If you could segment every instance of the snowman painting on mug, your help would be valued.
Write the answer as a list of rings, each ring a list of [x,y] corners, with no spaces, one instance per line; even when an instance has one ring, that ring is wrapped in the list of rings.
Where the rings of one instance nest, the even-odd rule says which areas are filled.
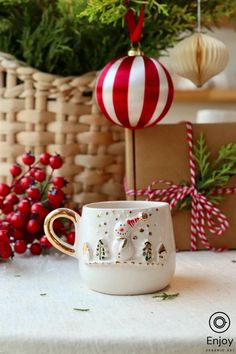
[[[156,223],[151,225],[147,222],[151,220],[153,211],[150,213],[143,212],[127,218],[123,219],[121,213],[118,214],[113,210],[110,215],[101,213],[97,215],[98,221],[98,226],[97,233],[99,237],[95,250],[86,242],[83,247],[83,254],[84,262],[89,264],[98,263],[126,263],[128,262],[140,264],[164,264],[167,257],[167,253],[164,244],[160,241],[155,250],[155,247],[152,243],[152,237],[154,234],[155,240],[158,232],[158,227]],[[106,216],[109,217],[109,222],[106,222]],[[129,214],[134,214],[131,210]]]
[[[168,285],[174,273],[175,267],[175,246],[172,221],[169,204],[163,202],[143,201],[108,201],[88,204],[83,206],[81,215],[68,208],[60,208],[53,211],[46,217],[44,225],[45,233],[52,244],[60,251],[77,259],[79,264],[79,271],[81,278],[89,288],[106,294],[127,295],[144,294],[160,290]],[[55,232],[53,228],[54,221],[61,217],[72,221],[75,227],[75,241],[74,245],[69,244],[61,239]]]

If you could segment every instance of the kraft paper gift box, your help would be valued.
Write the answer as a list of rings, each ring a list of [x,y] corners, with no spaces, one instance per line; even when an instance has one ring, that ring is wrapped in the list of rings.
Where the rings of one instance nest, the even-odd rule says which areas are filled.
[[[159,125],[148,128],[134,131],[126,130],[126,188],[134,191],[147,188],[153,181],[161,179],[170,180],[179,185],[181,181],[190,182],[189,154],[185,122],[177,124]],[[219,124],[193,124],[193,142],[197,140],[201,132],[203,132],[207,145],[211,152],[211,158],[216,158],[219,148],[223,145],[231,143],[236,143],[236,123],[221,123]],[[221,247],[226,246],[231,249],[236,249],[236,194],[225,195],[226,199],[217,206],[227,217],[230,225],[228,229],[221,235],[217,236],[210,233],[207,226],[205,228],[206,236],[211,245],[215,247]],[[176,243],[177,250],[190,250],[190,244],[191,212],[187,210],[176,210],[172,213]],[[236,187],[236,176],[233,176],[230,181],[227,187]],[[133,196],[127,196],[127,199],[135,199],[139,200],[147,198],[138,196],[137,193]],[[205,248],[198,238],[197,245],[198,250]]]

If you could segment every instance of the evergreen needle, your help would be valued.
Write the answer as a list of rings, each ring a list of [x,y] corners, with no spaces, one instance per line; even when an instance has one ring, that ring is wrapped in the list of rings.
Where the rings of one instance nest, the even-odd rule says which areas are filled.
[[[180,295],[178,294],[180,293],[168,294],[164,292],[162,293],[158,293],[151,297],[156,298],[161,298],[163,300],[170,300],[175,298]]]
[[[91,310],[88,308],[73,308],[73,310],[77,311],[86,312]]]

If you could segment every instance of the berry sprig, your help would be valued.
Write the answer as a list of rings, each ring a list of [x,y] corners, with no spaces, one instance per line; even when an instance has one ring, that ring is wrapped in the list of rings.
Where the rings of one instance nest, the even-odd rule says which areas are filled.
[[[43,153],[37,161],[32,152],[23,153],[22,160],[23,166],[15,162],[10,168],[10,172],[12,179],[10,184],[0,183],[0,259],[6,260],[13,257],[14,253],[22,254],[29,250],[34,255],[39,255],[45,249],[51,248],[52,246],[44,234],[43,229],[43,225],[44,219],[49,212],[54,209],[65,205],[65,195],[62,189],[68,184],[62,176],[53,177],[54,171],[62,167],[64,161],[59,154],[51,155],[48,153]],[[70,231],[70,227],[57,220],[54,225],[57,231],[67,237],[67,242],[74,243],[74,233]],[[45,170],[47,168],[50,168],[48,177]]]

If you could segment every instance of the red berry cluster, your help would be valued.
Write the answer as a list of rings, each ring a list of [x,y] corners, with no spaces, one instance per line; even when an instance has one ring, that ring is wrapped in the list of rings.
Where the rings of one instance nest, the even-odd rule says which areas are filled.
[[[51,155],[48,153],[43,153],[37,161],[32,152],[28,152],[22,155],[22,160],[24,167],[16,163],[10,167],[10,173],[12,177],[11,185],[0,183],[0,258],[7,259],[13,256],[15,252],[20,254],[24,253],[28,248],[33,255],[40,255],[43,249],[52,247],[50,243],[43,232],[43,223],[44,219],[49,212],[54,209],[64,205],[65,199],[65,195],[62,190],[66,183],[65,179],[61,176],[53,177],[54,170],[61,168],[63,164],[61,156],[57,154]],[[59,231],[63,231],[64,225],[62,222],[58,221],[57,227]],[[50,167],[51,171],[48,177],[45,171],[46,167]],[[68,243],[73,241],[73,237],[68,233]]]

